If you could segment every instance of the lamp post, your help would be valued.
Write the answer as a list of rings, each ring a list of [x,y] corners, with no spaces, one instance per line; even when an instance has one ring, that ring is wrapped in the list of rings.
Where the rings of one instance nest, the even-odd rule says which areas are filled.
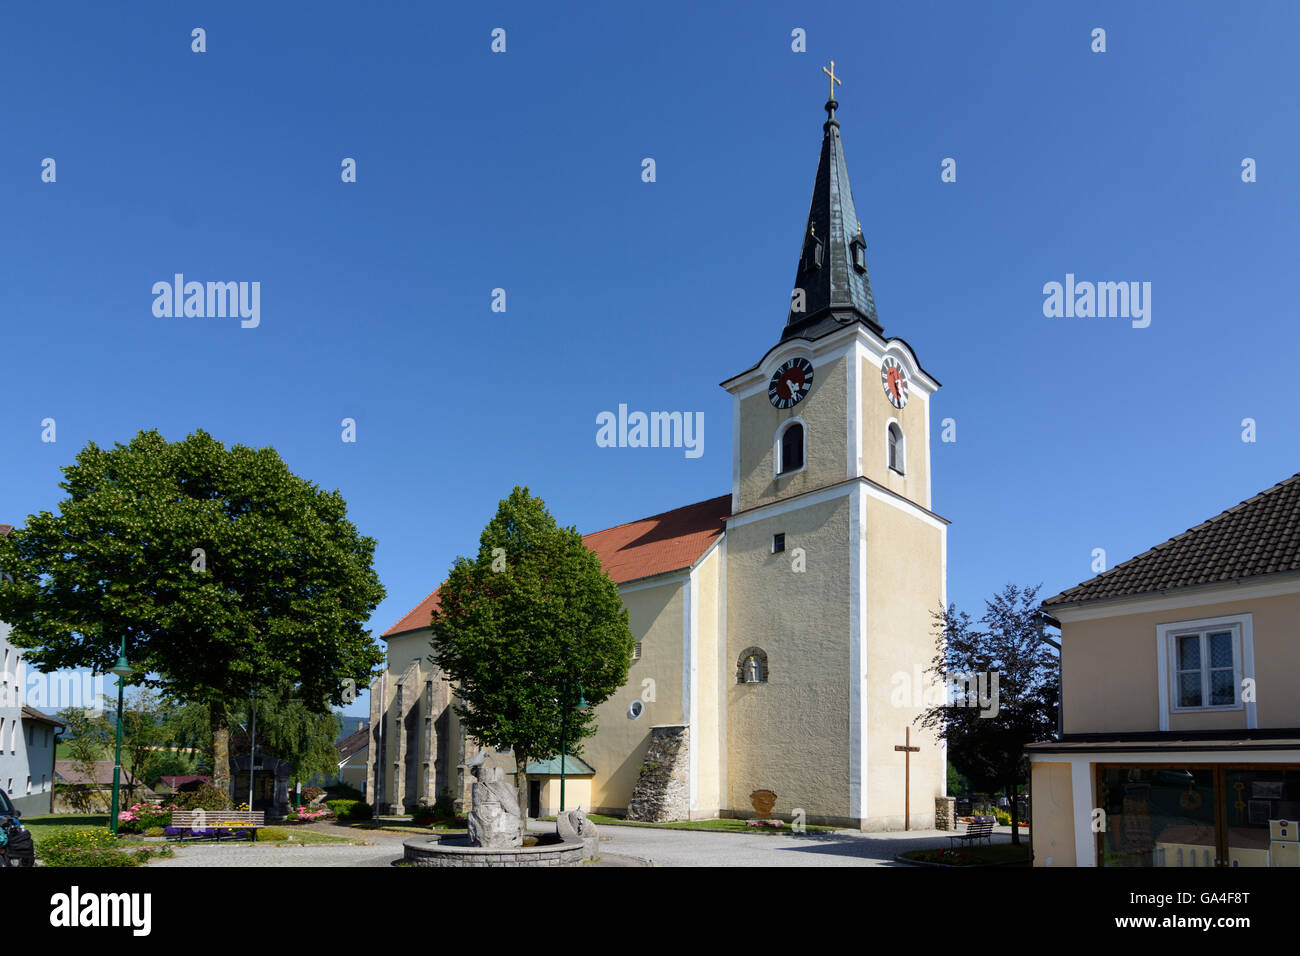
[[[569,710],[567,692],[567,681],[562,686],[563,709],[562,714],[560,792],[560,812],[565,811],[565,785],[567,754],[567,717]],[[579,698],[576,704],[576,709],[582,709],[587,706],[580,681],[578,682]]]
[[[125,654],[125,635],[122,636],[118,660],[109,672],[119,677],[116,725],[115,760],[113,778],[112,801],[110,820],[110,828],[112,835],[116,838],[118,831],[119,798],[121,770],[122,726],[125,681],[132,671]]]

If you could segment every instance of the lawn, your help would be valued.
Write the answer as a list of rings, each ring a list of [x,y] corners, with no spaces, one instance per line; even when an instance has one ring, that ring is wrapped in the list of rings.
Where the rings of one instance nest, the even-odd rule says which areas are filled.
[[[23,817],[21,823],[32,832],[34,842],[39,845],[43,838],[61,830],[85,827],[107,827],[109,823],[108,814],[74,815],[69,813],[34,817]],[[346,837],[322,833],[299,827],[286,827],[290,840],[275,843],[276,846],[303,844],[350,843],[356,842]],[[183,841],[187,844],[203,845],[216,842],[214,839]],[[221,840],[222,844],[250,842],[246,841]],[[179,841],[167,841],[176,845],[181,845]],[[156,845],[152,841],[140,845]],[[128,840],[133,844],[142,841]]]
[[[109,818],[107,814],[90,814],[86,815],[64,814],[55,814],[20,818],[22,825],[32,832],[33,840],[38,846],[44,837],[61,830],[85,827],[108,827]]]
[[[1005,864],[1029,865],[1031,861],[1031,853],[1029,844],[1024,842],[1019,845],[1007,844],[979,845],[952,849],[911,851],[901,854],[902,859],[956,866]]]

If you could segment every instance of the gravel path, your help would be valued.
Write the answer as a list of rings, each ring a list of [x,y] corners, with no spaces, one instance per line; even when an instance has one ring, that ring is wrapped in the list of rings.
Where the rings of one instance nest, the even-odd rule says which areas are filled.
[[[893,857],[904,851],[948,847],[948,833],[937,831],[870,833],[851,831],[797,835],[758,835],[601,825],[601,866],[662,866],[799,867],[898,866]],[[149,867],[345,867],[390,866],[402,857],[402,841],[411,835],[377,830],[357,830],[330,824],[312,824],[308,829],[367,841],[365,845],[321,844],[297,846],[196,844],[176,849],[174,858],[152,861]],[[993,842],[1010,843],[1009,828],[995,828]],[[553,832],[553,824],[530,821],[530,831]]]
[[[602,856],[622,856],[648,860],[657,866],[800,867],[900,866],[893,858],[904,851],[947,847],[949,833],[933,830],[908,832],[870,833],[843,831],[797,835],[757,835],[648,828],[612,825],[600,825]],[[994,843],[1010,843],[1009,828],[1000,833],[994,831]]]

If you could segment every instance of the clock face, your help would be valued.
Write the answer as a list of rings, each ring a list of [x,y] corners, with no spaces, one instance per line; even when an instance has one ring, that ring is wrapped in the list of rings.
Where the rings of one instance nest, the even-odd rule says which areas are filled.
[[[906,405],[908,398],[908,381],[906,372],[899,362],[891,357],[886,357],[882,363],[881,370],[882,387],[888,400],[897,408],[901,409]]]
[[[810,389],[813,381],[813,367],[810,362],[803,358],[793,358],[780,366],[772,376],[769,386],[769,399],[774,406],[781,409],[790,408],[803,399]]]

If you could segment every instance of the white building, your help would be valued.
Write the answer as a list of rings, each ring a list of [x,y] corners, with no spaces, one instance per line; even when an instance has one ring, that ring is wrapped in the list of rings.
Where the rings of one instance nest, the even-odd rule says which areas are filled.
[[[0,786],[9,796],[16,808],[28,816],[52,813],[56,735],[64,725],[24,702],[23,659],[21,652],[8,641],[10,626],[0,620]],[[7,534],[12,526],[0,525],[0,534]]]

